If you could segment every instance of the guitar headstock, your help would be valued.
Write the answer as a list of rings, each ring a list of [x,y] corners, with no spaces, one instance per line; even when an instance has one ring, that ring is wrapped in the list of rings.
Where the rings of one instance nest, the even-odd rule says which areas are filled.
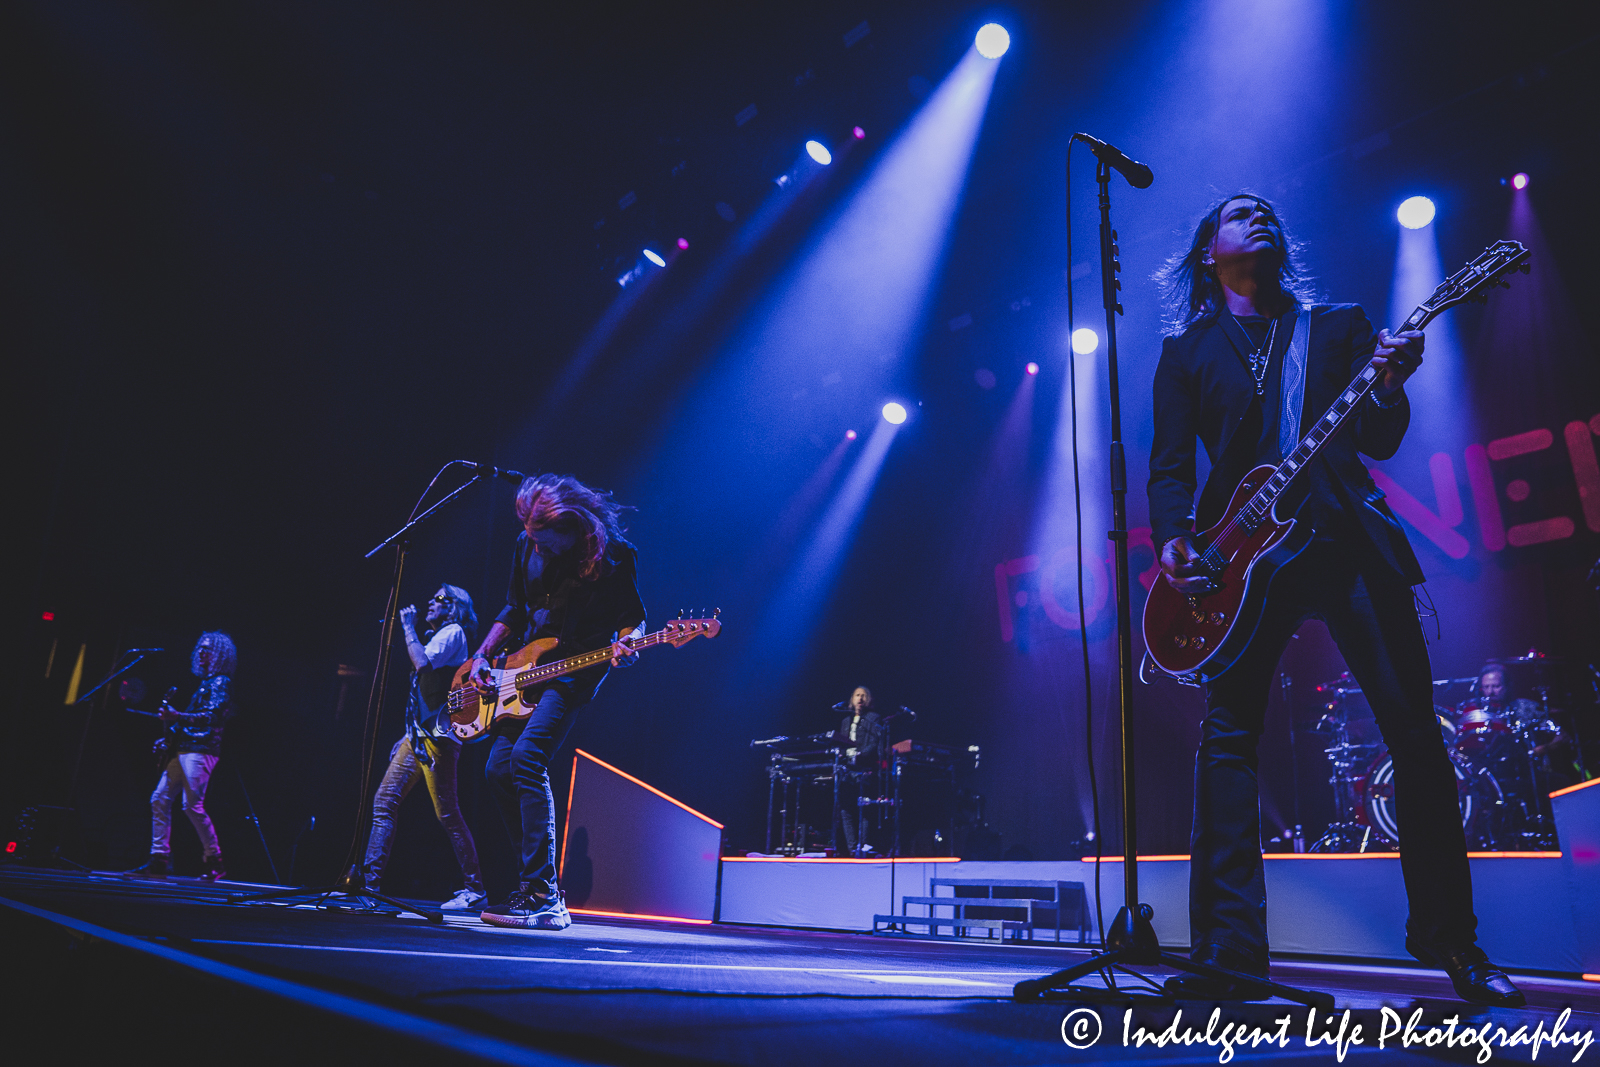
[[[698,637],[714,637],[718,635],[722,626],[719,618],[720,608],[713,610],[710,616],[698,617],[685,617],[685,612],[680,612],[679,617],[668,621],[663,628],[663,640],[675,647],[679,647]]]
[[[1485,302],[1490,289],[1500,286],[1510,288],[1506,276],[1517,271],[1527,273],[1531,266],[1531,252],[1519,242],[1500,239],[1473,261],[1444,281],[1411,317],[1419,322],[1413,326],[1408,319],[1407,328],[1419,328],[1443,311],[1468,301]]]

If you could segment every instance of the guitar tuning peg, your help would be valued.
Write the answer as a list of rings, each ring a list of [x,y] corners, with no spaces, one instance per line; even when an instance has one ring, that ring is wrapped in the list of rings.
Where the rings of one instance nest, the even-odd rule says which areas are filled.
[[[720,616],[720,612],[721,610],[719,606],[713,610],[713,618]]]

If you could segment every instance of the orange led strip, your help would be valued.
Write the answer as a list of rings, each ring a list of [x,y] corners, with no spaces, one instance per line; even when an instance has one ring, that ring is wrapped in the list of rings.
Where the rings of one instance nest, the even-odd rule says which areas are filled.
[[[763,856],[747,856],[743,857],[729,856],[723,858],[723,862],[731,863],[740,862],[770,863],[775,862],[793,862],[811,864],[835,864],[942,863],[961,862],[960,857],[904,857],[850,858]]]
[[[700,925],[712,925],[712,920],[644,914],[614,912],[575,908],[567,909],[573,914],[654,921],[682,923]]]
[[[724,829],[723,825],[645,782],[619,769],[581,749],[576,749],[576,754],[583,756],[677,806],[718,829]],[[570,817],[570,796],[569,798],[569,819]]]
[[[1578,784],[1554,791],[1549,793],[1549,797],[1553,798],[1578,791],[1593,786],[1600,785],[1600,778],[1595,778]]]
[[[1400,859],[1400,852],[1369,852],[1365,853],[1263,853],[1263,858],[1273,860],[1345,860],[1368,859]],[[1468,851],[1468,857],[1474,859],[1504,858],[1541,859],[1556,859],[1562,856],[1561,851]],[[1164,855],[1142,856],[1136,857],[1140,862],[1151,861],[1186,861],[1191,858],[1187,855]],[[1102,857],[1101,862],[1123,862],[1123,856]],[[1095,863],[1095,857],[1083,857],[1081,862]]]
[[[558,878],[564,879],[564,863],[569,839],[572,802],[577,769],[577,758],[575,754],[573,761],[573,768],[572,773],[569,777],[569,792],[561,844],[561,852],[558,867]]]

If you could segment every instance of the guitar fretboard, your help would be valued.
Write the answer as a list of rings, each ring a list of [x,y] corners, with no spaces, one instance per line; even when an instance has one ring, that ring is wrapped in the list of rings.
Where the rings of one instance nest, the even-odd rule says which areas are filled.
[[[1340,429],[1370,391],[1381,370],[1370,361],[1288,456],[1279,464],[1271,477],[1258,489],[1230,523],[1201,554],[1202,565],[1214,575],[1220,575],[1241,545],[1268,520],[1277,501],[1296,476]],[[1416,309],[1401,327],[1401,331],[1422,329],[1438,312],[1425,303]]]
[[[515,675],[515,688],[525,689],[539,682],[552,679],[609,661],[613,656],[609,646],[601,649],[530,668]],[[664,629],[644,636],[630,643],[630,648],[636,651],[665,641],[669,631]]]

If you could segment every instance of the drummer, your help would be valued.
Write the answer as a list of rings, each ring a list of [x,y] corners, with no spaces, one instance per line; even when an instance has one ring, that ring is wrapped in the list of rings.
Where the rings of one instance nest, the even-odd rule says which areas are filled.
[[[1525,697],[1511,698],[1505,670],[1501,663],[1489,662],[1480,672],[1477,685],[1479,697],[1489,712],[1505,717],[1509,725],[1534,743],[1530,751],[1542,770],[1549,776],[1551,788],[1556,788],[1582,780],[1585,776],[1574,745],[1557,723],[1549,720],[1539,703]]]

